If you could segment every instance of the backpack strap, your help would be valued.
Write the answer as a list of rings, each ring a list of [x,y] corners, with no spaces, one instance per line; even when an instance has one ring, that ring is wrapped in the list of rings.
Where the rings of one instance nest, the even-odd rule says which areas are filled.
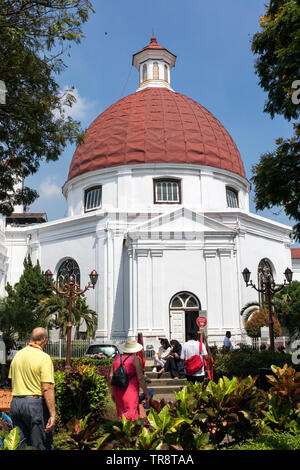
[[[199,352],[201,356],[202,350],[202,343],[200,340],[199,345]]]
[[[121,364],[123,365],[130,356],[127,356],[123,362],[122,357],[123,356],[121,353],[120,358]]]

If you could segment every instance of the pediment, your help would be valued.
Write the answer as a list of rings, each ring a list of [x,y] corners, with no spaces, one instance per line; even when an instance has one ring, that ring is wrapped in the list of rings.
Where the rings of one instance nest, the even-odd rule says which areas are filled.
[[[232,234],[234,230],[221,223],[214,220],[208,217],[203,213],[197,212],[184,207],[160,215],[133,227],[128,232],[129,236],[137,236],[138,233],[158,233],[156,232],[165,233],[175,232],[198,233],[221,233]]]

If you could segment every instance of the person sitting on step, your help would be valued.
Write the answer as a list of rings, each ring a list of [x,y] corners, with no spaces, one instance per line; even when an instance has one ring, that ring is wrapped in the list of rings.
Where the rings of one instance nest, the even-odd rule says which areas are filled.
[[[164,372],[169,372],[173,379],[180,378],[185,378],[184,366],[183,362],[180,358],[182,346],[177,340],[171,340],[170,343],[171,347],[171,351],[167,357],[164,367],[158,372],[158,378],[160,378]]]
[[[157,353],[155,354],[154,359],[154,367],[152,371],[153,372],[157,372],[159,368],[160,369],[165,366],[166,359],[169,354],[171,350],[170,344],[168,340],[165,338],[159,338],[159,340],[161,344]]]

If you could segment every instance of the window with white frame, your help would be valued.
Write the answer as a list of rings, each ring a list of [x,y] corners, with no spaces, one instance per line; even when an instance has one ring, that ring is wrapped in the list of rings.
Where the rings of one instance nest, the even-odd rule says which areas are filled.
[[[231,208],[235,208],[239,207],[238,204],[238,193],[235,189],[228,187],[226,189],[226,193],[227,207]]]
[[[181,189],[180,180],[172,179],[160,179],[158,180],[154,180],[154,203],[166,203],[181,204]]]
[[[164,79],[167,83],[169,81],[168,74],[168,69],[167,65],[164,65]]]
[[[84,205],[85,211],[87,211],[94,210],[101,207],[102,197],[102,187],[100,186],[97,186],[90,188],[85,191],[85,207]]]
[[[153,65],[153,79],[155,80],[159,80],[159,66],[157,62],[154,62]]]
[[[144,64],[142,70],[142,82],[145,82],[147,79],[147,66],[148,65]]]

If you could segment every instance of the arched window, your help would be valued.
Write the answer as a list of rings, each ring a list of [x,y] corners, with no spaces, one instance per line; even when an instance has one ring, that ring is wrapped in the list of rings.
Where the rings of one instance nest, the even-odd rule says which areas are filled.
[[[180,180],[174,179],[158,179],[154,181],[154,203],[157,204],[162,203],[166,203],[181,204],[181,189]]]
[[[147,65],[145,64],[143,65],[142,74],[142,82],[146,81],[147,79]]]
[[[153,79],[155,80],[159,80],[159,68],[158,63],[154,62],[156,63],[153,63]]]
[[[65,283],[69,281],[70,276],[72,276],[76,284],[80,285],[80,271],[79,267],[77,263],[74,259],[70,258],[64,260],[59,267],[57,275],[57,281],[59,286],[61,286]]]
[[[273,271],[272,266],[270,262],[267,258],[263,258],[260,262],[258,266],[258,289],[262,289],[263,287],[263,281],[265,274],[270,274],[272,281],[273,279]],[[267,299],[266,300],[266,295],[262,293],[259,293],[259,301],[260,303],[264,303]]]
[[[238,206],[238,193],[235,189],[228,187],[226,189],[226,193],[227,207],[233,208],[237,208]]]
[[[171,301],[170,306],[171,309],[195,309],[199,310],[200,308],[200,304],[198,299],[192,294],[183,292],[176,295],[175,295]]]
[[[168,69],[167,65],[164,65],[164,79],[167,83],[169,81],[168,74]]]
[[[96,209],[101,207],[102,197],[102,187],[100,186],[97,186],[90,188],[85,191],[85,200],[84,207],[85,211],[95,210]]]

